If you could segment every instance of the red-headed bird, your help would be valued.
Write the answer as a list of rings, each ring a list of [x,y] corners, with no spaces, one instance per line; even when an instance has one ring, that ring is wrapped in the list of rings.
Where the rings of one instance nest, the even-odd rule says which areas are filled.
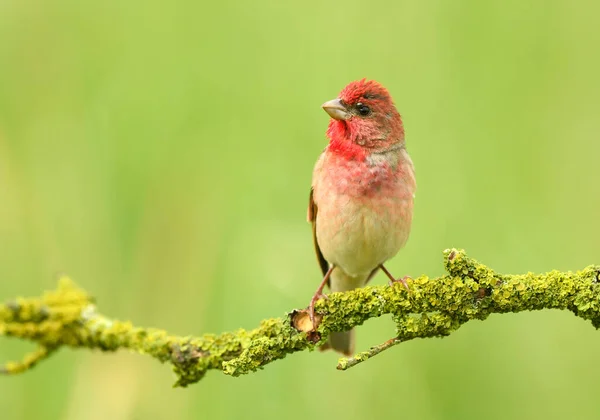
[[[408,239],[412,221],[414,193],[416,186],[413,163],[406,149],[403,123],[388,91],[379,83],[364,79],[348,84],[336,99],[324,103],[322,107],[331,117],[327,133],[330,142],[319,158],[314,168],[308,213],[308,219],[313,225],[313,237],[317,255],[324,277],[309,306],[309,312],[314,325],[314,304],[322,295],[323,288],[327,283],[332,292],[342,292],[365,286],[369,279],[381,268],[392,281],[396,281],[383,264],[398,253]],[[354,338],[353,331],[331,333],[328,344],[324,346],[348,355],[353,354]],[[406,286],[406,279],[398,279]]]

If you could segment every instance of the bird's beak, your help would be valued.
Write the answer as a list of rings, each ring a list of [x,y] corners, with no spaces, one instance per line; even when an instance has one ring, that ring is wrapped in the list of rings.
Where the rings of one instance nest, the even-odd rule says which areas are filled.
[[[339,98],[323,103],[322,107],[331,117],[337,120],[345,120],[349,119],[351,115],[346,107]]]

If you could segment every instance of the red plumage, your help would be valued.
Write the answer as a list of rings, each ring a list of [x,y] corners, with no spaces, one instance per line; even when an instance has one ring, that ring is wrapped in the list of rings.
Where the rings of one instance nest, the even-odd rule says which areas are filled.
[[[349,84],[340,92],[339,97],[343,104],[351,108],[360,103],[371,108],[373,117],[368,119],[352,118],[345,120],[331,119],[327,132],[330,142],[330,150],[344,155],[350,159],[364,159],[369,151],[386,148],[393,142],[404,141],[404,129],[401,117],[394,105],[388,90],[376,81],[362,79]],[[379,141],[384,134],[390,141]]]

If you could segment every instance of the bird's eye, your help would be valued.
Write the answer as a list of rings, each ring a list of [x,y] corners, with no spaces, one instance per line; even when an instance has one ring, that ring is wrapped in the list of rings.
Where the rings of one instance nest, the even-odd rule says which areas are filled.
[[[361,116],[368,116],[371,112],[371,108],[366,105],[365,105],[362,103],[357,103],[356,106],[356,108],[358,112]]]

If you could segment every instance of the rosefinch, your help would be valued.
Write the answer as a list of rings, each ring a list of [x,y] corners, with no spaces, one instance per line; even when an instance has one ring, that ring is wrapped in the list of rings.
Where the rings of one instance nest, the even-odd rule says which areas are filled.
[[[411,227],[414,194],[416,186],[413,164],[406,150],[403,123],[388,91],[379,83],[364,79],[350,83],[342,90],[338,98],[325,103],[321,106],[332,117],[327,132],[329,143],[315,165],[307,219],[312,222],[314,242],[318,259],[324,278],[311,301],[309,313],[314,326],[314,304],[322,295],[323,288],[327,283],[332,292],[342,292],[365,286],[371,277],[380,269],[393,281],[401,281],[407,287],[405,278],[395,280],[383,264],[400,250],[407,241]],[[329,343],[324,346],[348,355],[353,353],[353,331],[330,334]]]

